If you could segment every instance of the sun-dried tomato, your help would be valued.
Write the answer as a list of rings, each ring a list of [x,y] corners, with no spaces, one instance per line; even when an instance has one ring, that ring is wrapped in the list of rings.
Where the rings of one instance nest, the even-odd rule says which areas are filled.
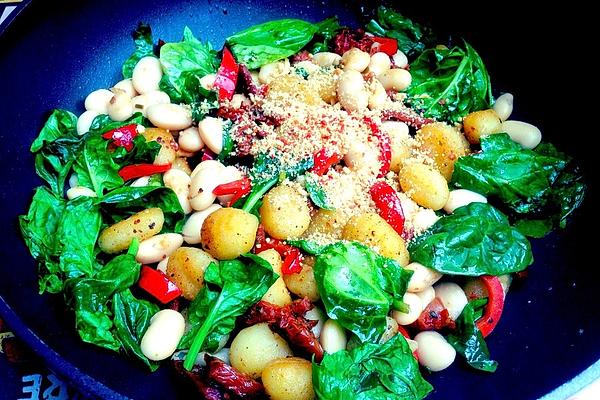
[[[420,116],[416,114],[409,113],[396,110],[384,110],[381,117],[382,121],[386,121],[390,120],[399,121],[403,122],[410,126],[414,127],[415,129],[419,129],[423,126],[434,122],[434,120]]]
[[[439,299],[436,298],[430,302],[420,315],[418,319],[411,326],[420,331],[434,330],[438,331],[445,328],[455,329],[456,325],[454,321],[450,318],[448,310],[444,306]]]
[[[207,364],[209,381],[212,381],[241,398],[256,398],[264,393],[263,385],[251,378],[247,375],[236,370],[236,369],[217,358],[206,354],[205,356],[205,360]]]
[[[366,52],[370,52],[373,40],[370,36],[366,35],[364,29],[357,29],[353,30],[349,29],[342,29],[333,39],[333,51],[338,54],[341,55],[352,48],[357,48]]]
[[[264,96],[268,90],[268,86],[266,85],[259,86],[254,83],[252,76],[249,70],[245,64],[239,64],[238,78],[236,92],[246,94],[250,94]]]
[[[311,55],[307,50],[303,50],[296,54],[291,57],[291,63],[297,63],[303,61],[310,61],[311,59]]]

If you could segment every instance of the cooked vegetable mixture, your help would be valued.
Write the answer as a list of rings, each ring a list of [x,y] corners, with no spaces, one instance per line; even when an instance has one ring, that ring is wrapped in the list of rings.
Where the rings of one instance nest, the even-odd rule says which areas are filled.
[[[134,32],[135,52],[123,63],[123,80],[108,89],[95,90],[85,98],[85,112],[78,117],[67,110],[54,110],[31,147],[38,175],[47,183],[36,189],[29,212],[19,218],[23,237],[39,267],[40,293],[61,294],[75,317],[75,326],[83,341],[137,358],[153,372],[164,359],[193,381],[204,399],[423,399],[433,388],[421,375],[422,368],[439,372],[452,364],[458,354],[470,367],[489,372],[497,370],[484,339],[496,329],[501,336],[504,299],[514,276],[521,278],[533,261],[529,237],[541,237],[562,226],[583,200],[585,186],[573,160],[543,140],[539,128],[511,118],[514,97],[506,92],[495,99],[485,65],[473,47],[463,41],[451,45],[392,9],[381,7],[365,29],[343,28],[335,17],[316,23],[291,18],[257,25],[228,37],[221,52],[197,39],[186,26],[181,42],[155,41],[148,25],[140,24]]]

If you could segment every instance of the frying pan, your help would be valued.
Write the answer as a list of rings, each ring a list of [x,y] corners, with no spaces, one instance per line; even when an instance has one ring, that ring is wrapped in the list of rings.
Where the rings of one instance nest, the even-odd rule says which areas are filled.
[[[28,148],[52,108],[67,108],[82,113],[84,96],[95,89],[109,87],[120,79],[120,66],[132,50],[130,32],[140,20],[153,26],[156,37],[171,41],[179,40],[184,26],[189,25],[197,35],[220,47],[225,36],[253,24],[287,16],[317,21],[336,13],[346,24],[362,25],[361,14],[374,6],[369,3],[346,5],[341,2],[306,1],[289,3],[273,0],[252,1],[200,0],[140,0],[91,2],[34,0],[0,38],[0,176],[0,225],[4,232],[0,245],[0,312],[12,328],[56,371],[89,396],[107,398],[161,399],[190,397],[191,389],[166,365],[153,375],[132,360],[82,343],[75,332],[72,314],[65,311],[60,296],[38,296],[35,266],[18,234],[17,215],[25,213],[35,186],[39,185]],[[578,137],[577,115],[586,115],[584,95],[588,73],[582,50],[586,47],[582,14],[573,7],[544,11],[545,18],[540,18],[536,9],[524,10],[515,5],[497,3],[493,11],[484,11],[492,5],[448,4],[395,4],[403,13],[441,32],[464,37],[479,51],[489,69],[497,96],[502,90],[515,94],[516,118],[539,125],[545,138],[577,158],[588,173],[589,190],[587,200],[567,228],[540,240],[532,240],[535,259],[527,280],[510,291],[502,320],[488,342],[492,355],[501,364],[495,375],[470,371],[459,362],[444,372],[425,376],[436,387],[431,399],[535,399],[571,380],[600,358],[600,320],[597,316],[597,272],[590,261],[591,247],[585,239],[593,231],[595,190],[592,180],[592,158]],[[548,397],[560,400],[600,374],[600,367],[596,366]]]

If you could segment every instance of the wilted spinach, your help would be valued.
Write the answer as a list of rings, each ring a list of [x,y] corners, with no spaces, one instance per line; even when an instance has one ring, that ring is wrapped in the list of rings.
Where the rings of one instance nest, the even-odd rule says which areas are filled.
[[[364,343],[351,350],[341,350],[332,354],[326,353],[320,365],[313,363],[313,386],[318,398],[324,400],[354,399],[359,400],[419,400],[424,398],[432,391],[432,387],[421,375],[418,364],[413,355],[411,349],[402,335],[397,335],[383,344]]]
[[[342,326],[356,334],[361,341],[378,342],[386,328],[386,316],[393,309],[406,311],[406,306],[402,300],[407,288],[412,272],[401,267],[396,261],[380,256],[366,246],[356,242],[337,242],[323,248],[315,257],[314,272],[315,278],[320,295],[328,315]]]
[[[408,100],[412,106],[423,112],[425,116],[454,123],[461,122],[463,117],[473,111],[489,108],[493,101],[490,79],[486,68],[482,60],[475,50],[465,41],[464,48],[457,46],[449,49],[445,48],[431,48],[426,50],[421,54],[411,64],[412,83],[407,90]]]
[[[122,74],[125,79],[132,77],[133,69],[140,59],[147,56],[154,56],[154,49],[151,29],[149,25],[143,23],[139,23],[136,29],[131,33],[134,40],[135,48],[134,52],[125,62],[122,67]]]
[[[330,42],[335,36],[342,28],[337,17],[331,17],[315,24],[316,30],[313,41],[309,45],[308,47],[311,48],[311,53],[326,52],[330,51],[331,47]]]
[[[544,236],[554,227],[564,227],[568,216],[582,203],[585,192],[585,185],[577,166],[571,158],[559,152],[550,144],[543,143],[533,150],[524,149],[505,134],[494,134],[481,139],[481,152],[459,158],[456,163],[452,179],[454,185],[471,190],[489,197],[490,201],[505,209],[513,220],[517,221],[516,226],[525,234],[536,237]]]
[[[411,259],[444,274],[476,276],[483,275],[492,275],[496,276],[525,270],[533,261],[530,242],[516,229],[510,226],[508,218],[495,208],[485,203],[472,203],[455,210],[453,214],[442,218],[424,233],[416,238],[410,243],[409,249]]]
[[[314,176],[310,174],[305,174],[305,188],[308,193],[311,200],[315,205],[321,209],[329,210],[333,210],[333,208],[330,204],[326,193],[321,186]]]

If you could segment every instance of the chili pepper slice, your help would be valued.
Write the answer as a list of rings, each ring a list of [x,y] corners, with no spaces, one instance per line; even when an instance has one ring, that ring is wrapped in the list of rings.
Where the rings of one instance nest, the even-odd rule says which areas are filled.
[[[230,51],[227,47],[223,47],[222,60],[214,82],[214,87],[218,89],[219,99],[220,102],[227,100],[231,100],[235,92],[237,82],[239,67]]]
[[[488,301],[483,316],[475,323],[485,338],[493,331],[500,319],[503,311],[504,303],[504,290],[498,277],[494,276],[485,275],[480,277],[480,279],[484,285],[488,293]]]
[[[402,235],[403,232],[405,219],[401,203],[396,191],[388,184],[383,181],[378,181],[370,188],[370,195],[374,202],[380,216],[390,224],[398,234]]]
[[[314,162],[313,166],[310,171],[315,174],[321,176],[325,174],[330,167],[338,163],[342,158],[339,154],[334,152],[329,149],[323,148],[313,155]]]
[[[235,181],[219,185],[213,189],[213,194],[217,196],[228,195],[233,195],[230,201],[227,202],[226,206],[229,207],[242,197],[250,192],[252,187],[250,179],[247,177],[242,177],[244,178]]]
[[[379,127],[371,118],[365,117],[364,122],[368,125],[372,132],[372,135],[378,139],[379,153],[379,160],[381,165],[378,177],[381,177],[385,175],[390,171],[391,159],[391,145],[389,136],[385,133],[381,131]]]
[[[372,50],[375,50],[379,52],[383,52],[392,57],[398,50],[398,43],[396,39],[385,37],[378,37],[374,36],[370,39],[372,39],[374,43],[372,46]]]
[[[261,252],[266,250],[273,249],[277,251],[283,259],[282,268],[282,274],[290,274],[299,273],[302,269],[302,265],[301,263],[303,258],[300,250],[296,247],[286,244],[282,241],[277,239],[267,238],[263,226],[259,225],[257,232],[256,239],[255,252]]]
[[[298,273],[302,271],[302,267],[301,263],[302,259],[302,255],[299,249],[290,245],[287,252],[285,252],[285,257],[282,264],[282,273],[287,275],[292,274]]]
[[[163,173],[171,169],[171,163],[167,164],[158,165],[150,164],[134,164],[123,167],[118,173],[124,181],[126,181],[144,176],[147,176],[159,173]]]
[[[162,271],[156,270],[148,266],[143,266],[141,270],[138,286],[139,286],[154,297],[163,304],[169,303],[180,296],[182,292]]]
[[[114,144],[120,147],[124,147],[128,152],[132,150],[134,146],[133,140],[137,135],[137,124],[131,124],[108,131],[101,136],[105,139],[112,139]]]

